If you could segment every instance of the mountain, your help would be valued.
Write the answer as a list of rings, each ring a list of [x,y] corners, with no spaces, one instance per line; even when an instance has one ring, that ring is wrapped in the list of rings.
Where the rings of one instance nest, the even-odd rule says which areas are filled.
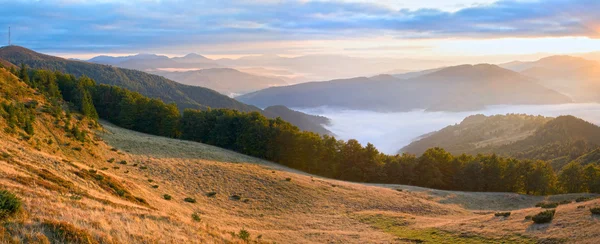
[[[86,75],[101,84],[116,85],[142,94],[154,98],[159,98],[168,103],[173,102],[177,104],[180,109],[189,108],[229,108],[247,112],[250,111],[261,111],[258,108],[244,104],[212,90],[201,87],[185,85],[178,83],[157,75],[148,74],[140,71],[78,61],[74,61],[38,53],[22,47],[14,46],[0,47],[0,58],[4,59],[15,64],[19,64],[23,63],[35,69],[42,69],[55,70],[75,75],[76,76]]]
[[[440,130],[422,136],[417,140],[402,148],[398,153],[407,153],[420,155],[428,149],[434,147],[440,147],[453,154],[472,153],[484,147],[500,146],[512,143],[516,141],[522,140],[532,135],[535,131],[553,118],[520,114],[514,114],[487,116],[479,114],[470,116],[466,118],[459,124],[448,126]]]
[[[274,118],[279,117],[286,121],[294,121],[293,125],[295,125],[300,129],[304,131],[311,131],[319,134],[326,135],[333,135],[332,132],[323,127],[323,125],[330,125],[330,121],[327,117],[306,114],[298,111],[292,110],[284,106],[271,106],[264,109],[265,113],[267,117]]]
[[[577,102],[600,102],[600,63],[582,58],[569,56],[552,56],[531,62],[513,62],[500,65],[506,68],[513,70],[530,77],[536,78],[540,84],[569,96]]]
[[[209,88],[229,96],[237,95],[255,91],[273,86],[287,85],[286,81],[276,78],[254,75],[238,71],[238,70],[227,68],[212,68],[192,71],[174,72],[157,71],[152,73],[163,76],[167,78],[184,84]]]
[[[512,104],[555,104],[572,102],[568,97],[538,84],[536,80],[513,71],[487,64],[464,65],[445,68],[410,79],[401,79],[390,76],[378,76],[374,78],[361,77],[349,79],[334,80],[325,82],[313,82],[281,87],[273,87],[240,96],[236,98],[240,101],[262,107],[280,104],[290,107],[312,107],[327,106],[363,110],[392,111],[405,111],[415,109],[424,109],[432,111],[461,111],[481,109],[489,105]]]

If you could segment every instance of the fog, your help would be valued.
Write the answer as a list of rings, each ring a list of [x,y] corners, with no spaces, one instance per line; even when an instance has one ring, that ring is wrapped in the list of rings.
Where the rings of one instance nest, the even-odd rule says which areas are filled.
[[[422,110],[389,113],[340,109],[328,107],[310,108],[293,108],[297,110],[311,114],[320,115],[330,118],[332,123],[326,128],[335,133],[338,139],[356,139],[364,145],[369,142],[373,144],[382,152],[389,154],[395,154],[398,150],[423,134],[438,130],[450,125],[460,123],[466,116],[477,114],[491,115],[513,113],[521,113],[554,117],[562,115],[572,115],[596,124],[600,124],[600,104],[594,103],[591,104],[532,105],[493,106],[480,111],[458,112],[426,112]]]

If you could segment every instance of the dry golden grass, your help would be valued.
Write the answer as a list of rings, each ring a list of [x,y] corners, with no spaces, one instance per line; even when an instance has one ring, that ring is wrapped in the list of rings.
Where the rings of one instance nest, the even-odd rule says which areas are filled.
[[[77,142],[66,136],[62,128],[64,121],[55,126],[53,117],[40,111],[35,126],[35,134],[30,140],[20,140],[17,136],[0,131],[0,188],[10,190],[23,200],[24,214],[0,223],[0,243],[48,243],[52,242],[99,243],[246,243],[239,235],[242,228],[250,234],[249,241],[259,243],[385,243],[450,240],[458,242],[486,242],[507,238],[507,242],[527,242],[550,238],[589,242],[598,240],[598,221],[589,214],[589,210],[575,207],[599,205],[598,200],[559,206],[555,221],[546,227],[534,226],[523,217],[541,211],[530,207],[542,200],[560,200],[577,196],[557,196],[550,199],[506,193],[471,193],[440,191],[409,186],[356,184],[313,176],[272,163],[203,144],[158,137],[125,130],[106,123],[100,128],[87,130],[89,121],[72,119],[66,123],[78,123],[90,133],[86,143]],[[494,210],[517,209],[507,220],[493,217]],[[0,85],[0,100],[7,99],[1,92],[21,87],[5,80]],[[34,95],[32,90],[23,89],[14,99],[33,97],[44,103],[43,97]],[[51,138],[55,143],[37,143]],[[185,202],[184,198],[194,198],[195,202]],[[0,118],[0,129],[7,125]],[[171,196],[170,200],[165,199],[164,194]],[[83,150],[72,150],[76,146]]]

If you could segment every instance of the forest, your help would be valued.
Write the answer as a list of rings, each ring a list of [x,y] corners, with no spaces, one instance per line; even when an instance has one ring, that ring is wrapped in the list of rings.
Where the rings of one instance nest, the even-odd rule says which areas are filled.
[[[371,143],[364,146],[355,140],[342,141],[330,136],[301,131],[296,127],[280,118],[269,119],[257,112],[242,112],[228,109],[184,110],[182,114],[175,104],[167,104],[158,99],[151,99],[136,92],[110,85],[99,85],[93,80],[85,76],[78,77],[56,71],[30,70],[23,64],[20,69],[10,68],[12,72],[29,85],[51,98],[60,98],[69,103],[71,108],[92,119],[100,118],[125,128],[156,135],[200,142],[224,148],[271,161],[310,173],[342,180],[362,182],[403,184],[450,190],[496,192],[512,192],[541,195],[560,193],[583,192],[600,193],[600,167],[596,164],[581,165],[573,161],[556,173],[548,162],[540,160],[517,159],[498,156],[494,154],[463,155],[453,155],[441,148],[430,148],[420,156],[407,154],[397,155],[387,155],[380,153]]]

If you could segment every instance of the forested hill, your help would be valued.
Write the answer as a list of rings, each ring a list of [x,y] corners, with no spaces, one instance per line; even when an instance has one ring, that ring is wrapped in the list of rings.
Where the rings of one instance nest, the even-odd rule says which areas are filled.
[[[479,114],[470,116],[466,118],[459,124],[448,126],[438,131],[421,136],[421,139],[415,141],[401,149],[400,152],[410,153],[420,155],[428,149],[432,147],[441,147],[454,154],[469,153],[473,153],[484,147],[500,146],[524,139],[534,134],[536,130],[552,119],[548,117],[527,115],[523,114],[514,114],[487,116]]]
[[[256,107],[244,104],[212,90],[205,88],[180,84],[157,75],[150,74],[135,70],[119,68],[107,65],[103,65],[65,59],[35,52],[25,48],[17,46],[7,46],[0,48],[0,59],[3,59],[16,65],[25,64],[34,69],[40,69],[53,70],[68,73],[77,76],[86,75],[101,84],[115,85],[121,87],[137,92],[149,97],[158,98],[168,103],[173,102],[182,110],[185,108],[203,108],[207,107],[216,108],[228,108],[246,112],[253,111],[261,111]]]
[[[461,124],[446,127],[439,131],[429,134],[423,138],[410,144],[402,149],[401,152],[420,154],[431,147],[442,147],[447,149],[455,155],[463,153],[474,154],[481,153],[485,154],[496,153],[500,155],[514,157],[520,159],[537,159],[549,161],[555,170],[560,170],[563,166],[572,161],[577,161],[586,164],[598,162],[600,143],[600,127],[573,116],[560,116],[554,119],[537,116],[511,114],[507,115],[486,116],[480,115],[467,117]]]
[[[519,158],[529,158],[534,159],[549,160],[555,169],[559,169],[570,161],[580,158],[586,158],[586,155],[599,148],[600,144],[600,127],[588,122],[573,116],[561,116],[550,121],[540,128],[531,136],[523,140],[510,144],[499,147],[491,147],[482,149],[481,152],[489,152],[493,151],[501,154],[510,155]],[[596,161],[585,161],[584,164],[595,162]]]

